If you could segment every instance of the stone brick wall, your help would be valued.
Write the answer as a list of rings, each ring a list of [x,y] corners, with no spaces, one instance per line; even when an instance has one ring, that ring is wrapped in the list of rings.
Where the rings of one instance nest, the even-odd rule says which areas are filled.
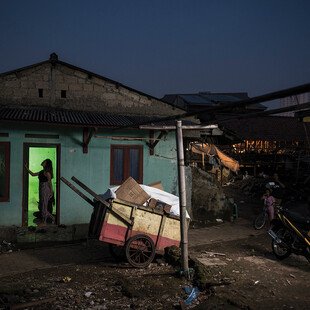
[[[9,74],[0,74],[0,105],[20,105],[47,106],[51,107],[87,111],[98,111],[110,113],[137,115],[174,115],[182,113],[182,110],[174,108],[158,100],[129,89],[105,79],[90,75],[84,72],[59,63],[53,65],[49,62],[45,62],[36,66],[32,66],[21,70],[17,70]],[[66,98],[61,98],[61,91],[66,91]],[[43,89],[43,97],[39,98],[39,89]]]

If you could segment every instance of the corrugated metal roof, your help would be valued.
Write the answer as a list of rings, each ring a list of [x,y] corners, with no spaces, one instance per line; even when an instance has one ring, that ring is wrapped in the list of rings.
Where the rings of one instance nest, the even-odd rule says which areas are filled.
[[[208,107],[216,107],[222,104],[233,103],[243,100],[249,99],[248,94],[244,92],[240,93],[220,93],[202,92],[197,93],[189,94],[175,94],[165,95],[162,99],[163,101],[168,103],[174,106],[191,111],[191,109],[203,108]],[[246,110],[263,110],[267,108],[259,103],[248,105],[243,108]]]
[[[279,141],[307,141],[307,132],[310,133],[310,124],[299,122],[297,118],[291,117],[269,116],[267,117],[260,117],[245,119],[226,121],[222,123],[219,120],[219,125],[237,134],[241,138],[247,140],[256,140]]]
[[[200,108],[209,107],[215,107],[221,104],[226,103],[233,103],[242,100],[249,99],[247,93],[220,93],[202,92],[197,93],[189,94],[175,94],[165,95],[162,99],[164,102],[182,109],[189,110],[194,107],[202,107]],[[259,109],[261,110],[265,108],[262,104],[252,104],[244,109]]]
[[[239,100],[248,98],[247,94],[245,93],[236,93],[236,96],[232,93],[219,93],[203,92],[199,92],[201,93],[193,94],[183,94],[177,95],[187,102],[187,104],[192,105],[215,105],[218,103],[230,102],[234,102],[239,101]]]
[[[131,116],[110,114],[99,112],[95,112],[75,111],[69,110],[29,106],[31,107],[0,107],[0,121],[10,121],[33,122],[52,124],[77,125],[81,126],[98,127],[137,127],[137,125],[151,123],[160,119],[159,117],[143,116]],[[159,125],[172,125],[176,122],[172,120],[170,121],[155,122]],[[184,121],[184,124],[193,124],[191,121]]]
[[[210,101],[221,102],[233,102],[238,101],[241,99],[237,97],[232,95],[220,94],[200,94],[200,96],[206,98]]]
[[[189,104],[209,105],[213,105],[214,103],[208,98],[204,96],[192,94],[193,95],[188,94],[190,95],[181,95],[179,96]]]
[[[295,117],[299,118],[301,119],[305,117],[309,117],[310,115],[310,109],[306,109],[301,111],[295,112]]]

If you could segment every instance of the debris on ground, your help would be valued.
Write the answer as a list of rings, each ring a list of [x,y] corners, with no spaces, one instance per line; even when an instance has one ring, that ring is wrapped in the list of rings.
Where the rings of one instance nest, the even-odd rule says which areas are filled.
[[[16,251],[16,248],[14,244],[5,240],[2,240],[1,244],[0,242],[0,254],[5,254],[12,253],[15,249]]]
[[[173,266],[179,265],[180,263],[181,254],[181,250],[179,247],[175,246],[170,246],[172,247],[166,247],[165,250],[164,259],[165,257],[166,262]]]
[[[185,292],[188,296],[184,302],[187,306],[192,304],[195,299],[199,296],[200,292],[198,288],[196,287],[191,287],[187,286],[184,288]]]
[[[307,309],[310,302],[308,274],[310,270],[308,262],[303,258],[293,256],[281,262],[275,260],[271,252],[270,239],[266,232],[262,231],[258,234],[247,234],[243,239],[223,238],[210,244],[200,244],[190,249],[190,266],[195,270],[194,279],[189,281],[184,277],[179,277],[181,251],[178,247],[167,248],[164,258],[157,256],[149,268],[141,269],[135,269],[124,262],[116,263],[109,255],[104,257],[93,255],[94,250],[88,241],[87,248],[80,249],[81,254],[87,252],[92,253],[92,260],[80,260],[79,255],[74,255],[71,260],[62,254],[61,259],[66,259],[66,265],[54,261],[60,248],[51,248],[52,254],[44,256],[36,255],[53,267],[24,272],[22,277],[18,274],[12,274],[1,277],[0,286],[0,310],[23,305],[27,307],[44,310],[77,309],[123,309],[150,310],[165,309],[170,310],[182,307],[181,300],[185,309],[205,310],[214,309],[263,309],[267,307],[274,309]],[[225,228],[236,227],[236,231],[240,230],[240,225],[251,225],[250,221],[242,224],[238,221],[233,224],[227,223],[203,229],[205,235],[223,233],[230,236],[234,232]],[[182,290],[185,286],[199,289],[199,294],[188,306],[184,303],[190,295]],[[252,206],[248,204],[248,199],[244,198],[245,202],[240,209],[243,217],[245,209],[252,213]],[[1,258],[11,259],[11,255],[2,255]],[[207,265],[202,263],[202,261],[214,263]],[[27,306],[31,302],[39,304]],[[67,277],[72,280],[62,281]],[[104,252],[100,249],[100,255]],[[88,292],[92,293],[87,297]]]
[[[212,257],[215,256],[226,256],[226,254],[222,253],[215,252],[205,251],[203,252],[206,254],[207,254]]]
[[[88,298],[94,293],[90,292],[87,292],[83,295],[87,298]]]
[[[62,282],[67,283],[71,282],[72,278],[67,276],[63,278],[62,281]]]

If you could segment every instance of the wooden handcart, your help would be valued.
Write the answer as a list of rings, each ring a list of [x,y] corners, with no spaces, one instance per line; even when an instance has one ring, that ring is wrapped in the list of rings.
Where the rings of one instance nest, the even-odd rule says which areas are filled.
[[[165,248],[174,245],[179,247],[180,241],[180,218],[176,216],[147,207],[130,203],[122,200],[114,199],[109,203],[76,178],[72,177],[71,179],[84,190],[93,197],[93,200],[84,194],[65,178],[61,177],[61,180],[86,201],[93,206],[93,211],[90,222],[89,229],[89,237],[108,243],[114,256],[124,252],[128,262],[133,266],[139,268],[147,267],[153,260],[156,254],[163,254]]]

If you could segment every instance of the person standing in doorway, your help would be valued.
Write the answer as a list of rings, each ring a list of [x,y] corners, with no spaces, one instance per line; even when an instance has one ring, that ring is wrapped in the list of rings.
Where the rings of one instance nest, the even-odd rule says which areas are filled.
[[[32,176],[38,176],[39,182],[39,206],[41,206],[42,210],[41,209],[43,223],[46,224],[47,219],[51,219],[52,223],[54,223],[55,219],[53,215],[48,211],[48,207],[50,200],[52,200],[54,196],[51,179],[52,181],[53,177],[53,174],[52,161],[49,159],[45,159],[41,164],[42,168],[44,169],[38,172],[32,172],[26,164],[25,163],[25,167],[28,173]]]

